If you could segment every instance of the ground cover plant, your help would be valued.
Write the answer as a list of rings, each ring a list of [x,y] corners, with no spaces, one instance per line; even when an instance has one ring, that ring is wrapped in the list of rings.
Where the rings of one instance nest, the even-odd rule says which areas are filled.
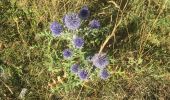
[[[15,99],[36,100],[80,100],[84,99],[91,100],[132,100],[136,99],[153,100],[170,100],[170,52],[170,4],[169,0],[86,0],[31,0],[1,0],[0,3],[0,58],[0,100],[11,100]]]

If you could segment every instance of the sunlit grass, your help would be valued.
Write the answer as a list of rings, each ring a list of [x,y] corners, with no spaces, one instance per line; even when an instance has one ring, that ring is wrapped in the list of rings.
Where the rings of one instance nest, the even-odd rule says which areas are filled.
[[[71,99],[99,99],[103,100],[116,99],[147,99],[163,99],[168,100],[170,97],[170,73],[169,75],[170,69],[170,25],[169,0],[111,0],[93,0],[95,1],[87,0],[39,0],[41,1],[33,0],[5,0],[0,2],[0,8],[2,13],[0,16],[1,31],[0,38],[0,90],[0,99],[4,100],[17,98],[24,87],[28,89],[25,96],[26,100],[39,99],[52,99],[62,98],[66,100]],[[105,81],[96,78],[96,80],[86,82],[72,89],[69,87],[71,83],[67,84],[68,73],[65,73],[64,64],[63,60],[61,60],[61,52],[63,49],[62,41],[56,38],[51,41],[49,31],[49,24],[56,20],[62,23],[62,17],[68,12],[77,12],[83,5],[87,5],[91,11],[91,15],[90,20],[95,18],[101,21],[102,29],[98,32],[93,34],[97,37],[93,37],[93,41],[86,46],[86,50],[90,50],[92,45],[96,52],[108,52],[111,63],[108,68],[112,77]],[[88,42],[92,37],[87,37]],[[52,62],[55,60],[56,63]]]

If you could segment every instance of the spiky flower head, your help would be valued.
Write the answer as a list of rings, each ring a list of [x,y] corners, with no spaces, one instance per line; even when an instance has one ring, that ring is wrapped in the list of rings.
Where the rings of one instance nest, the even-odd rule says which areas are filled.
[[[99,53],[95,54],[92,58],[92,60],[91,60],[94,66],[100,69],[104,69],[109,63],[108,58],[107,58],[105,53]]]
[[[68,13],[70,14],[66,14],[63,19],[63,21],[66,27],[71,30],[75,30],[79,28],[81,24],[81,20],[78,15],[79,14],[73,13]]]
[[[88,76],[88,72],[85,70],[80,70],[78,75],[81,80],[86,80]]]
[[[101,71],[100,69],[100,78],[105,80],[106,79],[109,77],[109,74],[107,70],[106,69],[102,69]]]
[[[100,22],[97,20],[92,20],[92,22],[91,20],[89,24],[90,28],[95,29],[99,28],[100,26]]]
[[[88,18],[90,16],[90,12],[87,6],[83,6],[80,11],[79,13],[79,17],[84,20]]]
[[[82,48],[84,44],[84,39],[81,37],[77,36],[73,36],[73,45],[77,48]]]
[[[66,58],[70,58],[72,55],[72,51],[69,49],[65,49],[63,52],[63,57]]]
[[[72,73],[78,73],[79,69],[79,64],[73,64],[70,69]]]
[[[58,22],[53,22],[52,24],[51,22],[50,29],[51,30],[53,35],[56,36],[60,36],[63,30],[62,24],[61,26]]]

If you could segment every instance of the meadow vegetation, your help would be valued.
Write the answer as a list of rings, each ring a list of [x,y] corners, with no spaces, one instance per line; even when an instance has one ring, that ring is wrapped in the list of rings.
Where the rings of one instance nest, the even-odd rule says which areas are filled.
[[[0,3],[0,100],[13,100],[17,99],[34,100],[95,100],[170,100],[170,0],[1,0]],[[109,59],[109,64],[107,67],[110,75],[108,79],[103,80],[94,75],[92,80],[83,82],[78,79],[73,79],[74,76],[70,75],[67,71],[66,66],[70,66],[70,62],[63,59],[61,51],[62,52],[65,47],[64,43],[66,43],[59,38],[51,38],[50,24],[55,21],[62,23],[63,16],[69,12],[78,12],[85,5],[90,9],[90,17],[80,26],[84,29],[79,31],[80,35],[84,35],[84,40],[85,44],[82,50],[89,55],[93,55],[98,52],[106,52]],[[100,20],[101,27],[97,30],[91,30],[86,29],[89,21],[95,19]],[[27,89],[25,96],[22,98],[19,96],[23,88]]]

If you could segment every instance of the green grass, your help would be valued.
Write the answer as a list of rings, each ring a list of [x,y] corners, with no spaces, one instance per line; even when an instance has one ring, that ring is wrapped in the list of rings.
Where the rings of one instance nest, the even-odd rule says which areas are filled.
[[[170,100],[170,21],[170,4],[169,0],[93,0],[39,0],[41,1],[33,0],[2,0],[0,3],[0,32],[0,100],[17,99],[22,89],[27,88],[28,90],[25,96],[25,100],[51,100],[62,99],[66,100],[70,99],[77,100],[75,99],[110,100],[138,100],[142,99],[147,100]],[[60,56],[63,48],[62,41],[55,39],[50,42],[49,34],[43,34],[49,31],[49,24],[56,19],[62,22],[62,16],[68,12],[77,11],[85,4],[88,5],[91,11],[91,15],[90,19],[96,18],[100,20],[103,28],[98,32],[94,32],[95,38],[90,36],[85,38],[87,43],[85,50],[93,53],[100,51],[108,52],[111,64],[107,67],[111,73],[111,77],[107,80],[103,81],[97,78],[96,79],[77,86],[72,89],[71,84],[67,81],[68,76],[64,69],[65,64]],[[93,45],[94,51],[90,50]],[[54,59],[56,64],[52,64]],[[53,55],[58,55],[55,57],[51,56]],[[53,84],[52,87],[48,85]],[[59,80],[60,77],[62,81]]]

